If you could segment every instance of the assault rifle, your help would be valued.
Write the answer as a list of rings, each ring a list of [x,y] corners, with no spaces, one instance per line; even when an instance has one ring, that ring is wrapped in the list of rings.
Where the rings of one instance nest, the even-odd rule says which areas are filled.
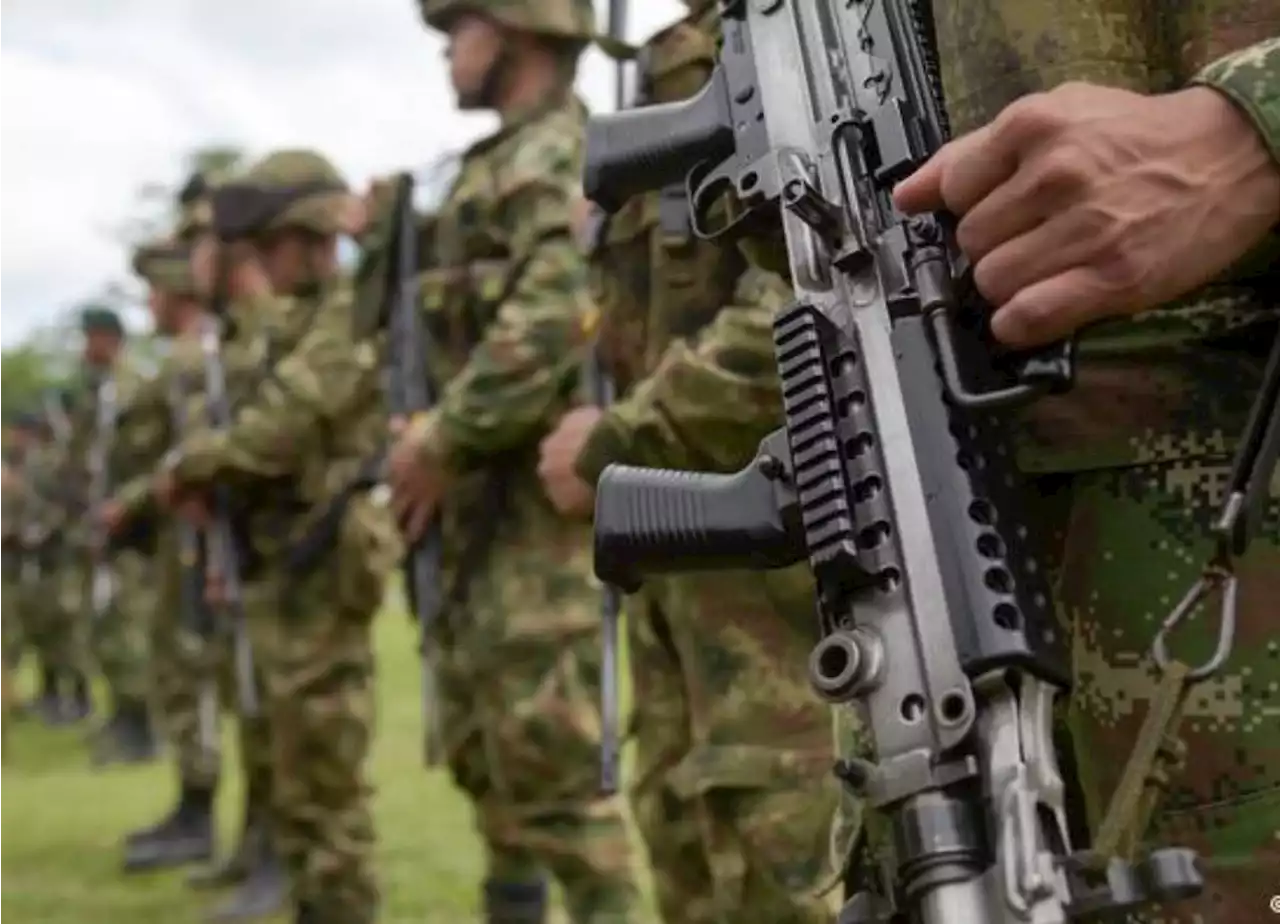
[[[417,302],[418,237],[413,203],[414,179],[407,173],[396,176],[387,282],[384,291],[385,327],[387,331],[387,398],[390,415],[407,423],[415,416],[429,411],[435,402],[426,361],[428,345]],[[438,706],[436,687],[438,653],[433,642],[433,627],[442,607],[442,535],[439,517],[435,517],[421,536],[408,549],[404,565],[407,595],[419,625],[423,714],[425,723],[425,758],[429,767],[438,763],[441,756],[440,722],[434,717]]]
[[[240,551],[233,521],[232,499],[227,485],[215,484],[212,491],[211,521],[204,534],[206,559],[209,571],[217,575],[221,591],[220,607],[229,614],[237,700],[242,716],[257,717],[260,709],[253,657],[244,608]],[[200,338],[204,369],[204,387],[210,425],[219,431],[228,428],[232,421],[232,413],[227,390],[221,352],[222,328],[219,311],[205,319]]]
[[[1072,384],[1072,344],[1026,355],[997,352],[945,215],[906,218],[892,206],[891,191],[948,138],[927,2],[920,0],[729,0],[722,2],[723,48],[711,82],[691,100],[599,117],[588,127],[585,189],[594,202],[613,211],[634,194],[685,179],[694,231],[704,238],[781,226],[797,300],[776,318],[774,333],[786,426],[765,439],[754,464],[732,476],[609,467],[597,485],[596,570],[601,579],[633,592],[647,573],[786,565],[807,558],[815,578],[822,637],[808,662],[812,686],[830,704],[859,704],[874,755],[841,761],[837,772],[868,808],[883,815],[893,856],[882,883],[866,870],[840,921],[951,924],[1064,921],[1124,914],[1149,904],[1194,896],[1203,888],[1193,852],[1173,847],[1138,856],[1073,848],[1052,734],[1053,702],[1068,686],[1064,640],[1053,619],[1049,588],[1018,499],[1020,485],[1004,426],[1007,408]],[[728,193],[737,209],[713,228],[713,204]]]
[[[93,622],[99,622],[107,615],[115,590],[110,560],[110,537],[105,527],[98,522],[97,513],[109,499],[111,490],[110,457],[115,434],[118,410],[117,383],[109,370],[104,370],[96,384],[95,420],[94,435],[88,451],[87,465],[89,477],[89,509],[93,524],[90,539],[92,560],[90,594],[90,612]]]
[[[176,523],[180,576],[180,614],[186,628],[207,650],[217,644],[217,627],[213,609],[206,596],[207,583],[205,579],[206,560],[204,539],[199,528],[183,517],[176,517]],[[198,694],[196,717],[198,739],[203,747],[211,749],[217,747],[219,703],[216,678],[209,677],[203,684]],[[180,373],[171,380],[168,397],[172,430],[179,443],[187,430],[187,407],[190,397],[182,385]]]

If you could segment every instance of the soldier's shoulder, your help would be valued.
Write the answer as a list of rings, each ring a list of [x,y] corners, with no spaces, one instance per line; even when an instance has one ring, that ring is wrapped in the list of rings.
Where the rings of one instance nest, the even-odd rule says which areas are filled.
[[[520,126],[495,152],[495,163],[501,186],[518,186],[532,179],[564,179],[576,184],[580,182],[585,110],[577,100],[547,110],[540,116]]]

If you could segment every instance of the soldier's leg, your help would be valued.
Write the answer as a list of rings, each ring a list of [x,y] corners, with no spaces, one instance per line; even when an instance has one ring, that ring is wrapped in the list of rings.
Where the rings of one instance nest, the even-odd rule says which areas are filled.
[[[807,683],[806,668],[813,635],[806,594],[784,595],[779,588],[806,585],[798,571],[776,575],[734,574],[671,579],[655,586],[665,618],[650,618],[651,638],[640,645],[661,648],[663,654],[641,659],[640,670],[666,671],[654,684],[669,698],[683,694],[684,707],[665,706],[666,715],[641,718],[640,726],[673,722],[682,712],[689,731],[687,751],[675,755],[675,736],[661,730],[654,744],[640,736],[641,751],[663,755],[637,794],[637,816],[651,846],[661,905],[670,921],[732,921],[749,917],[790,924],[829,922],[838,908],[837,884],[842,856],[833,856],[832,823],[839,800],[838,784],[831,772],[834,750],[830,711],[818,701]]]
[[[537,920],[534,909],[546,905],[539,895],[540,869],[551,873],[561,886],[571,919],[576,923],[633,921],[638,898],[631,867],[631,852],[620,800],[599,795],[600,689],[599,595],[582,582],[576,596],[565,597],[564,581],[507,568],[502,582],[477,580],[467,624],[483,628],[469,634],[462,648],[475,676],[486,678],[474,691],[474,736],[483,752],[482,779],[461,782],[476,799],[477,818],[488,859],[486,895],[490,922]],[[495,637],[488,630],[503,626]]]
[[[1071,708],[1080,772],[1095,825],[1116,782],[1156,690],[1156,674],[1146,654],[1159,623],[1193,581],[1210,550],[1209,527],[1221,505],[1230,459],[1172,461],[1076,476],[1059,593],[1074,628],[1075,693]],[[1190,756],[1184,769],[1175,775],[1151,837],[1154,843],[1188,846],[1200,850],[1208,884],[1205,897],[1152,915],[1152,920],[1231,924],[1275,920],[1266,903],[1280,883],[1280,739],[1276,722],[1280,680],[1280,622],[1280,476],[1273,476],[1267,513],[1250,553],[1238,566],[1240,581],[1239,613],[1232,652],[1223,670],[1191,691],[1181,731]],[[1170,640],[1171,655],[1194,665],[1205,661],[1215,649],[1220,625],[1216,599]]]
[[[25,618],[31,645],[39,664],[40,682],[40,691],[34,703],[34,711],[45,722],[57,722],[62,710],[56,661],[55,643],[56,633],[57,586],[47,570],[24,594]]]
[[[110,608],[93,625],[94,654],[112,696],[115,716],[95,742],[95,759],[101,763],[149,761],[156,756],[156,744],[151,725],[149,703],[150,669],[150,623],[155,606],[155,567],[152,559],[134,551],[121,551],[114,559],[115,591]]]
[[[74,563],[67,562],[59,565],[50,575],[50,609],[48,615],[48,666],[60,689],[59,722],[77,723],[91,714],[89,687],[92,664],[88,641],[89,627],[84,606],[84,571]]]
[[[228,898],[213,909],[209,916],[210,921],[252,920],[273,914],[284,908],[288,898],[289,882],[276,845],[279,825],[272,803],[272,761],[269,711],[266,707],[266,694],[260,670],[256,678],[258,712],[250,716],[239,692],[239,681],[235,675],[231,647],[225,646],[226,682],[228,701],[236,714],[241,774],[244,782],[245,798],[239,843],[223,862],[189,881],[194,887],[239,886]],[[275,614],[249,613],[252,619],[271,618]]]
[[[159,728],[170,748],[177,772],[178,791],[176,805],[157,824],[134,833],[126,841],[125,870],[140,871],[202,862],[213,855],[215,839],[213,808],[221,767],[215,663],[206,642],[192,635],[182,622],[183,615],[178,610],[178,596],[172,573],[162,577],[151,621],[152,703]]]
[[[255,626],[255,648],[265,684],[271,752],[273,812],[276,844],[291,881],[294,903],[319,924],[364,924],[377,918],[378,894],[373,866],[374,832],[365,766],[371,739],[375,696],[371,634],[372,612],[338,606],[331,574],[313,575],[310,586],[292,587],[281,598],[282,608],[266,626]]]

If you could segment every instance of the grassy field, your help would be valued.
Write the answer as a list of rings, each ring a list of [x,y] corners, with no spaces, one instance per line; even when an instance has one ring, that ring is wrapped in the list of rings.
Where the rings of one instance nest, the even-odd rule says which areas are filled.
[[[126,878],[119,873],[119,839],[126,831],[152,822],[171,806],[172,784],[170,765],[162,761],[145,768],[90,770],[81,730],[49,730],[30,720],[9,723],[3,766],[0,908],[9,924],[178,924],[199,921],[211,898],[185,889],[183,872]],[[481,855],[473,834],[470,809],[443,771],[425,772],[420,765],[421,718],[419,712],[417,664],[411,626],[401,613],[386,613],[378,622],[380,714],[374,761],[380,873],[384,896],[382,920],[391,924],[451,923],[475,922]],[[232,843],[240,800],[240,781],[231,772],[218,798],[222,845]],[[228,728],[226,765],[236,766]]]

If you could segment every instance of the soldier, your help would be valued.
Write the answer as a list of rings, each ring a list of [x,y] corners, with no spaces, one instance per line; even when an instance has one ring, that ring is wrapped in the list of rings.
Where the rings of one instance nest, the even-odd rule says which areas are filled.
[[[485,915],[494,924],[545,920],[548,872],[560,883],[573,922],[631,921],[636,900],[625,824],[617,801],[598,797],[595,769],[599,732],[598,587],[591,585],[589,529],[559,517],[544,498],[536,477],[536,444],[566,405],[582,352],[581,319],[587,307],[585,267],[572,238],[570,212],[579,180],[584,109],[571,93],[576,61],[595,29],[592,5],[584,0],[549,0],[539,4],[429,0],[420,6],[427,25],[448,34],[451,77],[460,108],[495,110],[503,127],[465,152],[455,181],[438,217],[434,248],[439,267],[423,277],[424,308],[436,350],[429,361],[439,399],[434,410],[412,423],[391,453],[391,480],[408,535],[418,535],[439,509],[444,540],[446,602],[433,640],[441,653],[439,734],[454,779],[473,801],[486,854]]]
[[[72,526],[82,552],[79,559],[79,609],[83,635],[111,693],[113,711],[107,721],[91,738],[95,764],[149,761],[155,757],[156,747],[150,724],[147,630],[150,608],[149,560],[155,549],[152,523],[107,546],[91,524],[99,511],[89,509],[106,501],[113,480],[123,476],[113,435],[119,415],[128,407],[143,379],[123,356],[124,328],[118,315],[107,307],[89,307],[82,312],[86,385],[78,392],[70,415],[69,476],[82,478],[84,488],[78,509],[86,514]]]
[[[72,560],[68,534],[74,482],[64,476],[68,459],[70,391],[53,389],[44,395],[38,441],[32,446],[24,464],[21,515],[28,568],[21,596],[24,613],[24,625],[41,665],[42,691],[36,703],[37,714],[50,725],[73,724],[91,715],[91,702],[80,629],[79,598],[79,573]]]
[[[955,131],[964,133],[896,191],[896,202],[905,210],[945,207],[960,217],[958,241],[975,265],[975,282],[995,307],[992,330],[1007,345],[1030,348],[1104,320],[1082,336],[1078,384],[1072,393],[1033,406],[1023,429],[1022,468],[1043,480],[1047,525],[1060,537],[1059,601],[1073,633],[1076,682],[1070,719],[1089,818],[1095,827],[1146,713],[1159,706],[1158,672],[1146,656],[1157,628],[1213,551],[1210,527],[1224,502],[1235,444],[1259,385],[1264,356],[1277,336],[1275,227],[1280,216],[1280,38],[1280,11],[1272,0],[1149,6],[1088,0],[1069,9],[1048,0],[1009,0],[972,8],[940,1],[934,4],[945,86]],[[1262,905],[1280,879],[1280,742],[1275,721],[1280,658],[1275,602],[1280,591],[1280,472],[1258,471],[1263,489],[1253,545],[1235,565],[1240,582],[1233,648],[1222,671],[1191,689],[1180,730],[1192,759],[1171,785],[1149,836],[1157,842],[1200,849],[1208,886],[1202,899],[1161,912],[1160,920],[1231,924],[1275,919]],[[1215,593],[1198,619],[1172,637],[1169,650],[1192,667],[1210,659],[1222,630]]]
[[[20,599],[24,588],[24,578],[32,576],[32,552],[24,548],[23,531],[29,525],[25,522],[22,500],[27,491],[24,475],[40,437],[41,421],[38,415],[27,412],[5,414],[3,443],[4,457],[3,518],[3,568],[1,576],[3,583],[3,606],[3,660],[10,677],[19,668],[22,658],[29,646],[29,630],[24,625],[24,606],[27,601]]]
[[[184,437],[156,486],[161,498],[198,497],[218,482],[234,492],[244,547],[246,607],[264,688],[272,755],[272,796],[278,846],[291,876],[297,922],[355,924],[375,920],[378,896],[372,867],[373,831],[365,774],[374,700],[371,622],[400,549],[391,519],[366,490],[346,490],[376,447],[383,428],[377,350],[371,342],[353,342],[352,300],[336,283],[337,235],[356,233],[361,209],[338,173],[323,157],[307,151],[279,151],[232,180],[246,213],[229,215],[233,240],[215,245],[210,236],[197,243],[192,265],[202,292],[226,291],[233,320],[248,312],[290,319],[292,336],[285,351],[238,405],[227,430],[202,429]],[[257,595],[275,608],[247,602]],[[335,524],[336,532],[316,532],[326,524]]]
[[[837,800],[829,710],[814,697],[805,670],[813,636],[813,589],[805,567],[772,573],[739,572],[655,580],[627,603],[628,650],[635,695],[636,778],[630,793],[634,818],[649,851],[659,912],[665,922],[828,922],[837,909],[838,867],[831,864],[830,827]],[[624,397],[605,410],[586,406],[571,411],[542,445],[540,473],[548,495],[564,514],[589,519],[594,505],[593,486],[606,465],[614,463],[706,471],[736,472],[755,455],[758,443],[781,420],[781,397],[773,360],[772,317],[790,298],[784,280],[748,263],[740,253],[695,239],[681,188],[635,199],[595,231],[593,273],[601,313],[600,353]],[[639,54],[642,102],[668,102],[692,96],[706,80],[715,61],[714,5],[696,2],[687,18],[654,36]]]

